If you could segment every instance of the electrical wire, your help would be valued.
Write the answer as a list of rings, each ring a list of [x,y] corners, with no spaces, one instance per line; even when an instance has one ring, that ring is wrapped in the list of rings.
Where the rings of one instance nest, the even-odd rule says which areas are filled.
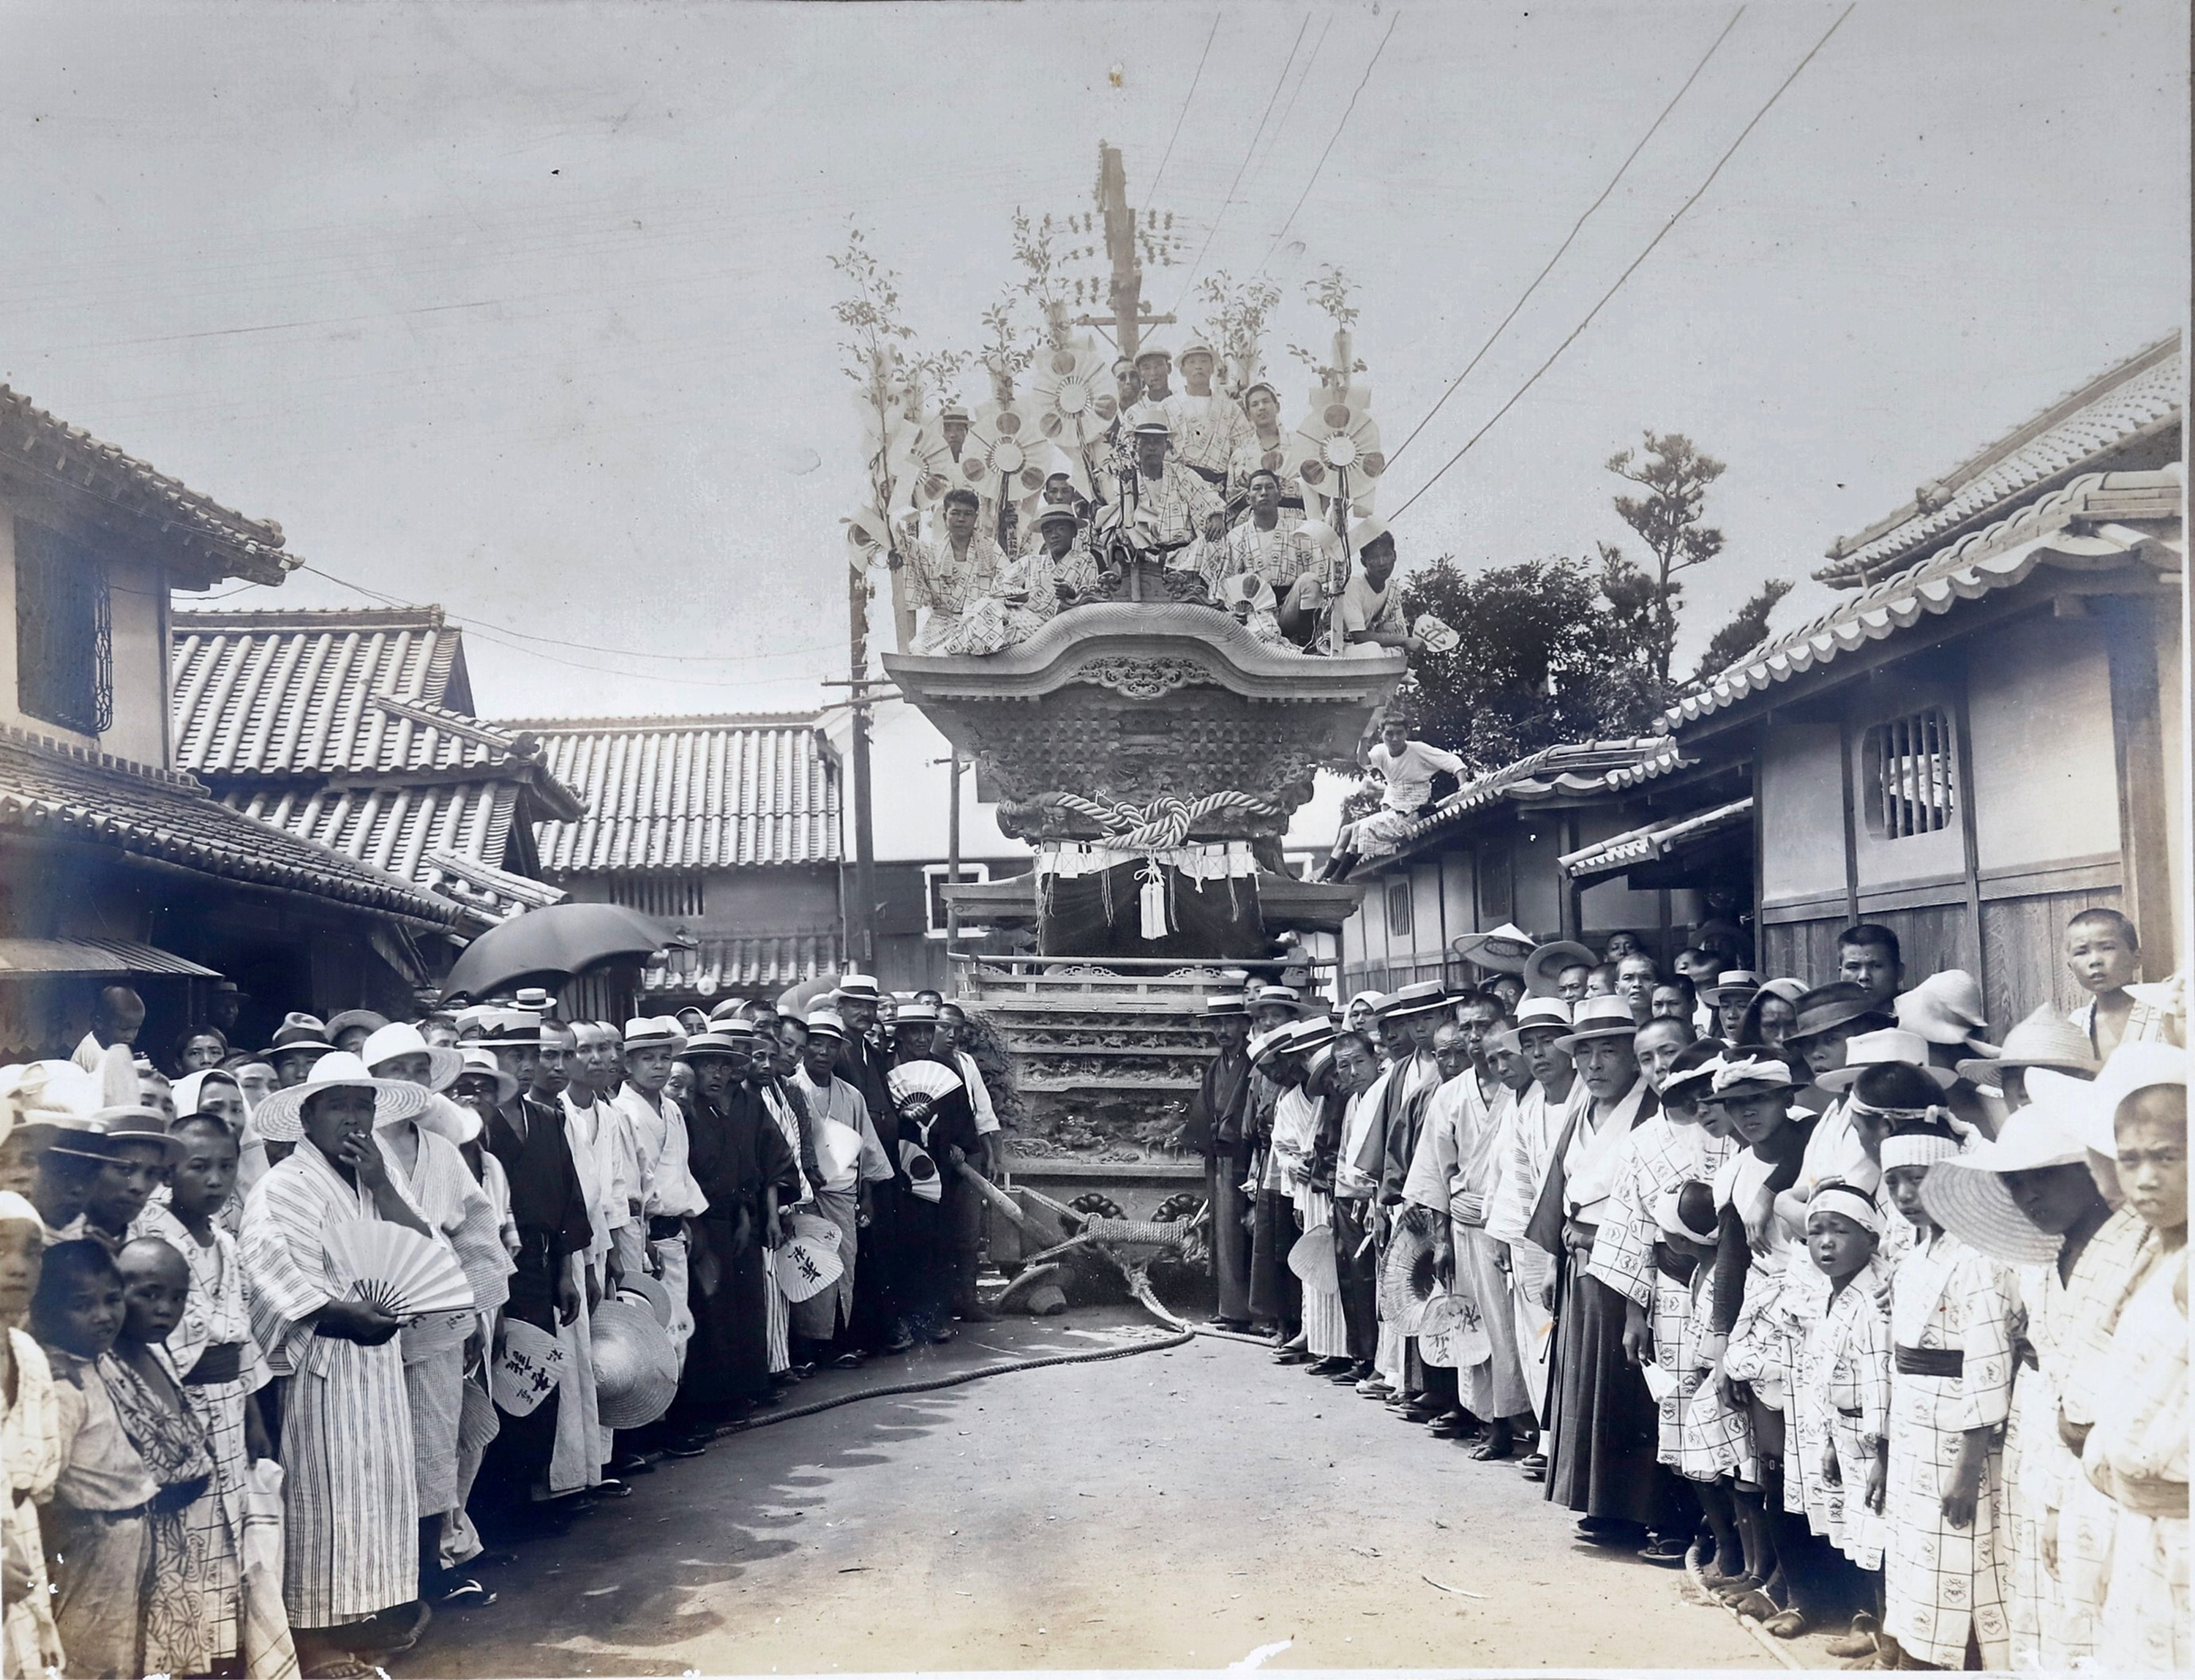
[[[1399,9],[1391,14],[1387,31],[1381,38],[1345,107],[1339,122],[1326,146],[1291,211],[1259,265],[1258,272],[1262,274],[1280,246],[1294,219],[1312,190],[1328,158],[1344,130],[1402,14]]]
[[[1696,81],[1747,9],[1741,4],[1670,101],[1667,103],[1598,196],[1579,216],[1568,234],[1455,379],[1403,440],[1387,457],[1391,468],[1483,359],[1574,242],[1587,220],[1607,200],[1634,161]]]
[[[1399,518],[1499,422],[1581,335],[1694,204],[1702,197],[1743,143],[1856,9],[1857,0],[1851,1],[1820,38],[1780,84],[1718,159],[1699,187],[1679,206],[1570,332],[1489,419],[1438,470],[1390,516],[1390,520]]]
[[[1211,46],[1224,10],[1216,12],[1182,108],[1147,193],[1143,210],[1148,212],[1153,201],[1199,84]]]
[[[1247,171],[1292,67],[1308,26],[1309,14],[1305,14],[1258,124],[1250,139],[1242,163],[1205,237],[1203,244],[1190,268],[1178,298],[1169,312],[1178,314],[1190,296],[1196,274]]]

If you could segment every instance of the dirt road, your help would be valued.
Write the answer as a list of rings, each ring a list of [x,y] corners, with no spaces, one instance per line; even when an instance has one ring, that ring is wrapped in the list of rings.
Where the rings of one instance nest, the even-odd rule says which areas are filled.
[[[721,1440],[701,1460],[671,1461],[556,1541],[494,1573],[498,1604],[441,1620],[395,1669],[402,1676],[638,1674],[1005,1668],[1225,1667],[1262,1650],[1262,1666],[1766,1666],[1765,1654],[1723,1612],[1683,1602],[1679,1575],[1578,1545],[1570,1520],[1507,1465],[1481,1465],[1354,1394],[1273,1365],[1260,1348],[1202,1338],[1179,1349],[1000,1377],[929,1394],[875,1399]],[[866,1385],[1011,1357],[1096,1348],[1152,1331],[1111,1313],[1077,1313],[1068,1319],[978,1327],[929,1360],[861,1372]],[[836,1376],[800,1385],[792,1405],[854,1380]]]

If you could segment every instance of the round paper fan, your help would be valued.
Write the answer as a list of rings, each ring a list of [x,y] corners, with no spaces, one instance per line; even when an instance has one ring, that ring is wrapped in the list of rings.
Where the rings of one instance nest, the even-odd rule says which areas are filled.
[[[412,1319],[430,1313],[468,1310],[474,1305],[474,1292],[447,1244],[386,1221],[361,1219],[332,1223],[323,1233],[323,1245],[331,1274],[349,1283],[349,1293],[396,1317]]]
[[[918,1094],[929,1096],[934,1100],[960,1088],[962,1082],[958,1076],[941,1064],[927,1059],[895,1066],[887,1072],[888,1090],[895,1103],[904,1100],[908,1095]]]
[[[1053,349],[1038,353],[1033,372],[1032,400],[1037,428],[1044,436],[1066,448],[1080,449],[1100,439],[1118,411],[1117,394],[1112,387],[1109,364],[1103,354],[1091,347]]]

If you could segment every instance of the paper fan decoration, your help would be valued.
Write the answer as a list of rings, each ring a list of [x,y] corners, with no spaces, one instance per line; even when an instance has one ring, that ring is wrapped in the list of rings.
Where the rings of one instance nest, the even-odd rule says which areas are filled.
[[[935,1100],[961,1088],[962,1082],[957,1075],[937,1062],[925,1059],[895,1066],[889,1071],[887,1079],[889,1092],[896,1105],[913,1094],[926,1095]]]
[[[1002,479],[1007,482],[1009,496],[1020,497],[1042,489],[1048,444],[1030,412],[1021,403],[983,404],[976,413],[958,465],[965,485],[980,492],[993,491]]]
[[[943,434],[942,422],[931,418],[918,428],[910,428],[899,463],[907,476],[907,493],[915,503],[926,506],[957,483],[959,467]]]
[[[1460,643],[1460,636],[1455,629],[1431,613],[1423,613],[1413,622],[1411,632],[1423,643],[1427,651],[1435,654],[1444,654],[1453,650]]]
[[[1119,410],[1107,357],[1095,348],[1082,346],[1040,351],[1033,370],[1031,406],[1039,433],[1067,450],[1078,450],[1099,441]]]
[[[470,1310],[475,1294],[447,1244],[385,1220],[358,1220],[333,1223],[323,1233],[323,1246],[331,1273],[349,1283],[349,1294],[400,1319],[415,1319],[431,1313]]]
[[[1344,391],[1325,387],[1311,393],[1311,412],[1288,442],[1288,466],[1308,492],[1329,503],[1345,482],[1352,506],[1361,514],[1369,512],[1371,485],[1386,468],[1378,429],[1368,413],[1368,391],[1352,385]]]
[[[861,569],[891,546],[892,534],[889,521],[871,504],[858,508],[842,520],[850,551],[849,560],[857,571]]]

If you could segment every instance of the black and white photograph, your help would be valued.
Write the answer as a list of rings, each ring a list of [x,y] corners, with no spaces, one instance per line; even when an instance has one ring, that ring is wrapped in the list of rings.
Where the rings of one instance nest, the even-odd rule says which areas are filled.
[[[2191,1672],[2187,1088],[2192,909],[2185,345],[2191,306],[2191,9],[2150,0],[0,0],[0,1680],[373,1680],[994,1673]]]

